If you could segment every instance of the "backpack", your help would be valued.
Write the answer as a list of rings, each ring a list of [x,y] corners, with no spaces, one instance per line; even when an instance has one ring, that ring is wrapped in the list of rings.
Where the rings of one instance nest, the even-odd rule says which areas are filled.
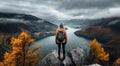
[[[58,41],[62,42],[64,40],[64,36],[63,31],[59,31],[58,34]]]

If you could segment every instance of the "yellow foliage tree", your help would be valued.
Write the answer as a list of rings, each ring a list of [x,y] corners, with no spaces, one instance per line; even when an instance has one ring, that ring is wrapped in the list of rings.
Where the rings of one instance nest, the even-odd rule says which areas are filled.
[[[29,46],[34,43],[34,40],[30,38],[32,37],[28,34],[29,33],[23,32],[17,37],[19,38],[12,38],[11,41],[12,46],[12,50],[9,54],[9,52],[6,52],[4,55],[4,59],[1,63],[0,61],[0,66],[34,66],[39,62],[39,58],[38,58],[40,53],[39,50],[40,47],[35,48],[34,50],[30,50],[29,47]]]
[[[109,59],[109,54],[104,51],[104,49],[99,42],[95,39],[88,44],[88,45],[90,48],[93,56],[97,59],[103,61],[108,61]]]
[[[119,58],[115,61],[115,65],[120,65],[120,58]]]

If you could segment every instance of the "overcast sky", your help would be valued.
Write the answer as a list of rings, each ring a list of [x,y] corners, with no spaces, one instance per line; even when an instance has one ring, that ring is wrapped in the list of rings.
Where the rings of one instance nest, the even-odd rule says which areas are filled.
[[[31,14],[44,19],[54,21],[61,20],[78,19],[91,19],[102,18],[116,16],[120,16],[120,0],[0,0],[0,12],[5,12],[20,13]]]

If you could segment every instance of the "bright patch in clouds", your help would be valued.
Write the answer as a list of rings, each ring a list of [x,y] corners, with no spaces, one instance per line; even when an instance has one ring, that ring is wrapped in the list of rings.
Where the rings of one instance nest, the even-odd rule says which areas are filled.
[[[120,8],[107,8],[109,9],[104,9],[100,12],[95,13],[92,17],[91,15],[91,19],[93,19],[98,18],[96,19],[101,18],[114,17],[116,17],[120,16]]]

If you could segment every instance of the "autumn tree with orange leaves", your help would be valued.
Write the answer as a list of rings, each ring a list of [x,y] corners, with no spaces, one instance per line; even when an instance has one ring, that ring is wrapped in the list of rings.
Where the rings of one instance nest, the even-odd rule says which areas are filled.
[[[120,66],[120,58],[116,59],[116,61],[114,63],[115,66]]]
[[[108,61],[109,59],[109,54],[104,51],[104,49],[99,42],[95,39],[91,41],[88,45],[90,47],[91,53],[95,58],[96,59],[99,61],[99,60],[102,61]]]
[[[40,47],[35,48],[34,50],[30,50],[29,47],[31,44],[34,44],[34,40],[32,39],[31,38],[31,37],[28,33],[24,32],[23,32],[16,38],[13,37],[11,40],[12,47],[12,51],[10,52],[6,52],[4,55],[4,59],[1,63],[0,61],[0,66],[35,66],[39,61],[39,56],[40,52],[39,49]]]

